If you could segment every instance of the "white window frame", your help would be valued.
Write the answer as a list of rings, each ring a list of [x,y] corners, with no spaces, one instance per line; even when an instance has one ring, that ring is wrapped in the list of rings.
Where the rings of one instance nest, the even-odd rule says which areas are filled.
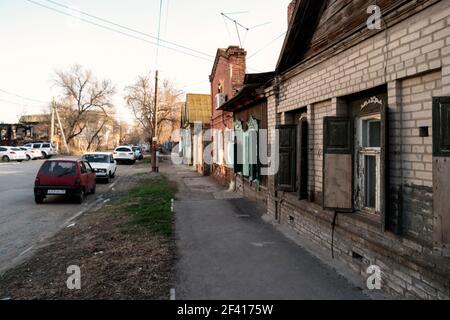
[[[381,115],[380,113],[359,117],[356,118],[357,134],[356,148],[357,156],[355,160],[359,163],[354,167],[356,172],[355,177],[355,185],[359,191],[359,195],[356,200],[356,207],[360,210],[362,210],[372,214],[380,214],[381,208],[381,147],[365,147],[363,127],[364,129],[364,122],[377,121],[381,121]],[[366,198],[365,200],[366,190],[366,174],[365,176],[366,169],[366,157],[371,156],[376,158],[376,178],[375,203],[375,208],[369,208],[365,206]],[[368,140],[369,134],[369,126],[366,127],[367,132],[366,137]]]

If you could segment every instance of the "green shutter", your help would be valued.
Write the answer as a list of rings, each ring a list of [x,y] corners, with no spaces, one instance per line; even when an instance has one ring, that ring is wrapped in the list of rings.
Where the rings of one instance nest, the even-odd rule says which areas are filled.
[[[296,178],[296,145],[297,127],[294,125],[284,125],[276,127],[279,133],[280,142],[279,145],[279,169],[277,177],[277,187],[279,191],[291,192],[295,192]]]
[[[450,97],[437,97],[433,99],[433,148],[435,157],[450,157]]]

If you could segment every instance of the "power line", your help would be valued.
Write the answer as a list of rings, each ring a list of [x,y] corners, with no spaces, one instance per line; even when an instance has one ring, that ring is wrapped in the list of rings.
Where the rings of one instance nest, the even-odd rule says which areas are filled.
[[[110,31],[138,40],[154,45],[158,45],[156,43],[133,35],[128,33],[123,32],[119,30],[85,19],[57,9],[53,8],[32,0],[25,0],[34,4],[42,7],[56,12],[63,15],[69,16],[84,22],[101,28]],[[208,58],[197,55],[187,52],[179,50],[178,49],[163,45],[160,44],[161,47],[180,53],[186,55],[196,58],[210,62],[214,61]],[[192,49],[188,50],[196,51]]]
[[[39,100],[26,97],[12,92],[1,89],[0,90],[0,91],[11,96],[14,96],[21,99],[26,100],[33,102],[42,103],[48,103],[40,100]]]
[[[256,52],[249,56],[247,59],[250,59],[258,54],[267,48],[275,42],[281,38],[286,35],[287,32],[284,32],[272,40],[264,46],[256,51]]]
[[[74,9],[67,5],[62,4],[56,1],[50,0],[44,0],[53,4],[64,8],[70,10],[77,11],[77,12],[94,19],[107,23],[126,30],[148,37],[159,41],[168,44],[187,50],[206,56],[213,57],[213,56],[207,53],[173,42],[161,39],[161,38],[152,35],[138,30],[112,21],[84,11],[76,9]]]
[[[161,26],[162,10],[163,4],[163,0],[160,0],[159,16],[158,21],[158,29],[157,42],[156,57],[156,61],[155,66],[157,69],[158,62],[159,50],[160,44]]]

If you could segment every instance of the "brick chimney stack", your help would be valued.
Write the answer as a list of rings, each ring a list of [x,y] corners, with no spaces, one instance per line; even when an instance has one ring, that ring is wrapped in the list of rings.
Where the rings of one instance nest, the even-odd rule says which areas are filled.
[[[290,26],[291,21],[295,11],[296,3],[297,5],[297,0],[293,0],[293,2],[292,0],[288,7],[288,26]]]
[[[235,96],[242,88],[244,83],[246,72],[246,57],[247,53],[244,49],[237,46],[231,46],[226,50],[226,54],[228,57],[231,85],[232,90],[231,97]]]

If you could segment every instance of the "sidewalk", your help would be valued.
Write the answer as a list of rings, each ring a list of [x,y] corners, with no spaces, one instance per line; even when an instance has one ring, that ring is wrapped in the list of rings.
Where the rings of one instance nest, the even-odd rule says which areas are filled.
[[[369,299],[360,289],[355,287],[329,267],[287,238],[270,224],[264,222],[260,216],[265,212],[254,203],[225,191],[209,177],[202,177],[187,167],[170,165],[163,168],[163,172],[172,180],[176,181],[179,188],[175,205],[176,219],[176,232],[178,252],[176,299],[212,299],[237,300],[252,299],[263,300],[274,299]]]

